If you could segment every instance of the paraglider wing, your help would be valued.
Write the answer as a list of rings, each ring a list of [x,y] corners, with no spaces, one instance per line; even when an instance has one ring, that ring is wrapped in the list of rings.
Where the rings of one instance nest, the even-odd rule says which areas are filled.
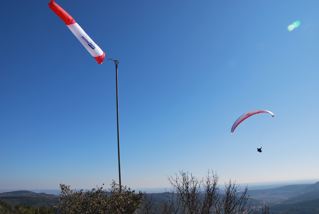
[[[245,120],[250,117],[254,115],[263,113],[270,114],[273,118],[275,115],[271,111],[265,110],[256,110],[258,111],[254,111],[246,113],[242,115],[236,120],[232,126],[231,131],[232,134],[238,126]]]

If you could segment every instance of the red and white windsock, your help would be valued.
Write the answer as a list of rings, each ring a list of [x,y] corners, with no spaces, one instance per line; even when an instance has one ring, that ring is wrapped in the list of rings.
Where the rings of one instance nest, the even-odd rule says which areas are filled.
[[[55,14],[61,18],[70,30],[74,35],[90,54],[94,57],[98,64],[102,64],[104,60],[105,56],[105,54],[102,50],[86,33],[81,27],[80,25],[76,23],[76,22],[71,15],[70,15],[60,6],[53,0],[49,1],[49,7]]]

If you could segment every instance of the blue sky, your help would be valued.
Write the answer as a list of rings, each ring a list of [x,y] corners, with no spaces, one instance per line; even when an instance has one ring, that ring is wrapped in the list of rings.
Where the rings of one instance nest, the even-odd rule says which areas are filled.
[[[110,57],[118,57],[121,63],[119,69],[122,172],[123,184],[138,188],[169,187],[167,178],[180,170],[190,171],[197,176],[204,176],[210,168],[218,173],[222,182],[232,179],[240,183],[254,183],[314,179],[319,179],[318,164],[319,139],[317,126],[319,102],[318,91],[319,15],[317,11],[319,4],[318,0],[257,0],[226,1],[222,0],[190,0],[84,1],[59,0],[59,4],[65,8]],[[66,183],[78,188],[90,188],[117,179],[117,162],[115,112],[115,85],[114,66],[109,62],[98,66],[64,25],[49,9],[45,0],[24,1],[12,0],[2,2],[0,18],[2,49],[0,53],[0,173],[0,189],[57,189],[59,183]],[[233,122],[240,114],[255,109],[269,109],[277,115],[274,119],[266,115],[259,115],[242,124],[234,135],[229,134]],[[301,20],[302,25],[293,32],[287,32],[287,25],[296,20]],[[256,153],[256,148],[262,145],[265,151],[261,154]]]

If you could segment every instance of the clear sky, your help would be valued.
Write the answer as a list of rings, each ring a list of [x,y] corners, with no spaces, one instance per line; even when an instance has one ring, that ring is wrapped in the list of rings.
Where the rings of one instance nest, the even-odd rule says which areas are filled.
[[[165,187],[169,186],[167,178],[180,170],[190,171],[197,176],[204,176],[210,168],[217,172],[222,182],[232,179],[240,183],[319,179],[319,134],[318,130],[319,88],[319,23],[319,0],[156,0],[109,0],[81,1],[57,0],[59,4],[65,8],[110,57],[118,57],[121,63],[119,69],[122,172],[123,183],[134,188]],[[77,188],[89,188],[118,179],[117,168],[114,65],[109,62],[98,66],[60,20],[48,8],[46,0],[23,1],[12,0],[1,2],[0,15],[1,38],[0,65],[0,189],[57,189],[60,183],[65,183]],[[255,109],[269,109],[277,115],[274,119],[266,115],[259,115],[242,124],[233,136],[229,132],[234,120],[243,113]],[[287,26],[295,20],[300,20],[302,24],[298,29],[288,33]],[[263,153],[259,154],[255,149],[263,145]]]

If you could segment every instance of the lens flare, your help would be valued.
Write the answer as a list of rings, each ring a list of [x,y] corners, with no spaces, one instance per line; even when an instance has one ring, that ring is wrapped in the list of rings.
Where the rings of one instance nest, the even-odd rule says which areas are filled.
[[[287,28],[289,32],[291,32],[297,28],[301,25],[301,21],[297,20],[298,21],[294,21],[292,24],[288,25],[288,26]]]

